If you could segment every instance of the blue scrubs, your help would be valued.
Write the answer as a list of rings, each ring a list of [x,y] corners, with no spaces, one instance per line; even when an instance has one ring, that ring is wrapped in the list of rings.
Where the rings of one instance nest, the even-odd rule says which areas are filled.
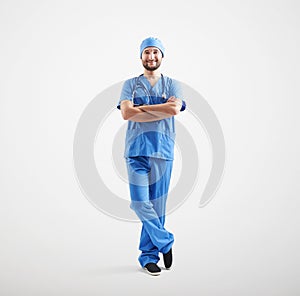
[[[159,252],[166,253],[171,249],[174,241],[174,237],[172,233],[166,230],[164,226],[165,222],[166,203],[167,199],[171,175],[174,156],[175,126],[173,117],[168,118],[151,122],[140,122],[128,121],[125,144],[125,150],[124,155],[126,159],[129,183],[130,183],[131,207],[135,212],[143,224],[141,232],[140,243],[139,247],[141,254],[138,260],[143,268],[149,262],[157,263],[159,260]],[[179,83],[168,77],[160,78],[153,88],[145,76],[139,76],[128,80],[124,83],[118,107],[119,109],[121,101],[126,100],[132,101],[135,106],[146,104],[161,104],[166,102],[169,97],[174,96],[182,99],[181,89]],[[163,91],[166,95],[165,99],[162,95]],[[185,110],[185,102],[181,110]],[[134,91],[135,97],[131,98]]]

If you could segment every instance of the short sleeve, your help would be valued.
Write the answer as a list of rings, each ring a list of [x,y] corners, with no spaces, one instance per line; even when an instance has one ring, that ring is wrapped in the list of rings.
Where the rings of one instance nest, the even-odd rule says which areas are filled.
[[[120,109],[121,102],[125,100],[133,101],[132,100],[132,91],[133,93],[132,84],[132,79],[128,79],[130,80],[126,80],[123,85],[120,98],[118,103],[117,108]]]
[[[186,102],[183,96],[182,88],[180,82],[174,79],[171,80],[170,91],[170,96],[175,96],[176,98],[180,98],[182,101],[182,106],[180,111],[184,111],[186,108]]]

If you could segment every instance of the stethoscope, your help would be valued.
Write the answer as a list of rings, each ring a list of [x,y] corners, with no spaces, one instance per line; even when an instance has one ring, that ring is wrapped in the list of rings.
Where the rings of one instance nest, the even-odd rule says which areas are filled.
[[[144,84],[140,79],[141,75],[142,76],[144,75],[142,74],[137,77],[136,81],[132,94],[132,99],[134,103],[135,95],[136,93],[138,88],[142,88],[144,92],[150,101],[151,96],[148,90]],[[165,99],[166,99],[165,88],[165,80],[163,74],[161,74],[162,84],[162,98]]]

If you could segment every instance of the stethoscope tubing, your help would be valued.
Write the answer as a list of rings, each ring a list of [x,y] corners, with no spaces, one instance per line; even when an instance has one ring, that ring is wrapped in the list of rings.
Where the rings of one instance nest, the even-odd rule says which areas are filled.
[[[132,99],[134,103],[135,94],[138,88],[141,87],[146,95],[149,99],[150,101],[151,96],[148,90],[145,86],[143,82],[141,80],[140,82],[140,77],[144,75],[142,74],[138,76],[136,80],[135,86],[132,93]],[[161,74],[162,82],[162,98],[166,99],[165,88],[165,80],[163,74]]]

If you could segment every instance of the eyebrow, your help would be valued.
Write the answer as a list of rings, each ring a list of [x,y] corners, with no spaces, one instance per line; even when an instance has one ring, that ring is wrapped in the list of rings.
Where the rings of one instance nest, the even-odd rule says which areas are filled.
[[[154,51],[158,51],[160,49],[155,48],[153,49],[145,49],[144,52]]]

